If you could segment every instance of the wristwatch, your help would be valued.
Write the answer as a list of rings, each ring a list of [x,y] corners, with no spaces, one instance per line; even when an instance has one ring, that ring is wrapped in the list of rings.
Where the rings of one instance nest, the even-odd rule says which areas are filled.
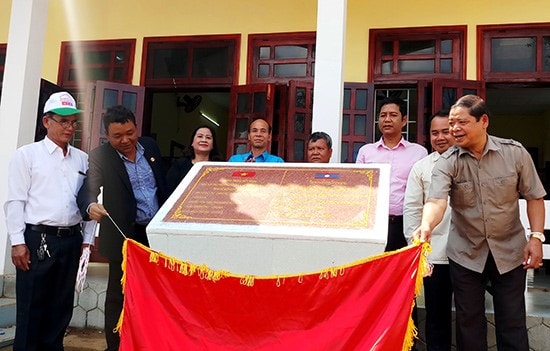
[[[543,244],[544,243],[546,239],[544,234],[541,232],[531,232],[530,237],[530,238],[533,237],[540,240]]]

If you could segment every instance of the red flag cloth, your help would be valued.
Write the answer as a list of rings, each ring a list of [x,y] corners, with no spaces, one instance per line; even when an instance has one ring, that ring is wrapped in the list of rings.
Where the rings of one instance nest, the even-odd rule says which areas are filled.
[[[286,276],[241,276],[222,271],[216,271],[155,252],[130,239],[125,241],[123,270],[124,307],[119,324],[121,338],[120,351],[149,350],[247,350],[277,351],[286,350],[354,350],[409,350],[416,330],[410,319],[416,285],[421,284],[422,274],[419,270],[425,259],[422,253],[422,246],[416,245],[342,266],[310,274]]]

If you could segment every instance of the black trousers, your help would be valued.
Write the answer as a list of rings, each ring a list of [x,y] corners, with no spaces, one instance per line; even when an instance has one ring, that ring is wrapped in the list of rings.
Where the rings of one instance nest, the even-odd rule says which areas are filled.
[[[46,235],[47,247],[51,257],[47,255],[43,261],[38,261],[37,252],[41,239],[41,232],[32,231],[28,226],[24,234],[26,244],[30,251],[30,258],[31,262],[29,271],[16,270],[16,333],[13,347],[13,351],[62,351],[64,334],[72,316],[75,283],[81,251],[82,235],[78,233],[71,236],[59,237],[52,235]]]
[[[498,271],[492,255],[490,253],[482,273],[472,271],[450,260],[450,271],[455,301],[457,332],[457,349],[467,351],[487,351],[487,322],[485,312],[485,293],[487,282],[490,281],[493,288],[493,299],[497,345],[498,351],[518,350],[525,351],[529,350],[526,320],[525,297],[524,298],[526,271],[521,266],[501,275]]]
[[[108,283],[106,292],[104,314],[105,312],[105,319],[104,324],[107,347],[106,351],[118,351],[120,343],[120,338],[118,333],[114,332],[123,308],[123,302],[124,300],[121,281],[123,273],[121,266],[122,262],[113,261],[109,261],[109,270]],[[147,237],[146,235],[145,226],[135,224],[134,231],[132,238],[144,245],[149,246]]]
[[[429,351],[450,351],[452,342],[452,289],[449,268],[449,264],[434,264],[432,276],[424,278],[424,293],[425,299],[426,321],[425,329],[427,349]]]
[[[385,249],[386,252],[396,250],[407,246],[407,242],[404,235],[403,222],[403,216],[396,216],[390,215],[388,221],[388,232],[387,243]]]

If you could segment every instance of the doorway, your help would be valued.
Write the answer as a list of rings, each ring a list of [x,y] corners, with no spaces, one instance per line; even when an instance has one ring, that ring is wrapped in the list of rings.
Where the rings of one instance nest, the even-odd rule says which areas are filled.
[[[193,91],[169,92],[153,92],[151,99],[151,127],[150,134],[156,139],[161,151],[165,165],[168,169],[174,160],[182,156],[183,149],[188,146],[193,130],[203,124],[214,128],[216,135],[216,142],[221,155],[226,155],[226,150],[228,127],[229,103],[230,95],[229,90],[217,91],[191,90]]]

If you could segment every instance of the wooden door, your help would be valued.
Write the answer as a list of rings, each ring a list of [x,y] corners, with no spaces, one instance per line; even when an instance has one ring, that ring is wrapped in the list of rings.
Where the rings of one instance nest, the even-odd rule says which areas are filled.
[[[481,81],[469,80],[447,79],[435,78],[432,81],[432,113],[435,113],[441,110],[447,110],[462,96],[470,94],[478,95],[484,99],[486,99],[486,91],[484,82]]]
[[[226,159],[235,154],[240,154],[249,151],[248,138],[248,125],[255,119],[261,118],[267,121],[272,127],[272,144],[269,151],[282,157],[280,148],[277,145],[284,145],[279,143],[279,139],[285,131],[278,128],[276,132],[273,125],[274,121],[275,101],[275,84],[249,84],[251,85],[233,86],[230,93],[227,150]],[[274,143],[277,143],[274,148]]]
[[[288,91],[288,110],[286,120],[286,128],[285,161],[292,162],[306,162],[307,141],[312,131],[313,92],[313,83],[290,81]]]
[[[102,121],[102,117],[105,111],[110,107],[117,105],[123,105],[132,111],[136,118],[136,122],[139,136],[141,135],[142,129],[144,107],[145,87],[131,85],[104,81],[96,81],[98,82],[88,84],[86,94],[86,104],[85,121],[82,127],[82,149],[87,152],[98,146],[107,142],[105,132]]]
[[[375,127],[374,86],[372,83],[344,83],[344,95],[342,121],[341,163],[354,163],[359,148],[366,143],[373,143],[373,131]]]

